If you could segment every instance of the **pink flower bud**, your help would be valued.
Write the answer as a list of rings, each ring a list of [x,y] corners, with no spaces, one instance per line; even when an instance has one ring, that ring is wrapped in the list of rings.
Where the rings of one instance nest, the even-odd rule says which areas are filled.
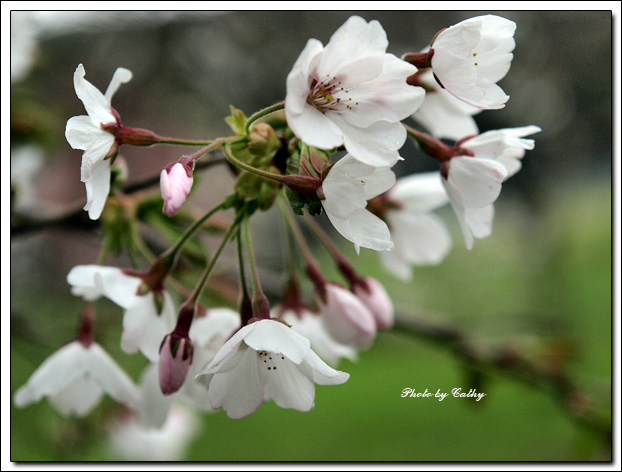
[[[164,395],[169,395],[177,391],[183,384],[187,375],[192,359],[193,350],[193,346],[189,338],[180,336],[173,332],[165,337],[160,349],[159,366],[159,381],[161,390]]]
[[[376,324],[378,328],[387,328],[392,326],[394,322],[394,308],[392,302],[385,289],[376,279],[370,278],[365,278],[361,284],[357,284],[352,287],[353,292],[373,314]]]
[[[361,300],[348,290],[336,284],[326,282],[325,286],[326,296],[326,304],[318,297],[317,301],[320,313],[323,319],[324,326],[334,340],[340,343],[357,348],[365,348],[370,346],[376,334],[376,323],[374,316]]]
[[[167,167],[161,172],[160,179],[160,185],[162,197],[164,201],[163,213],[169,216],[174,216],[185,201],[192,187],[193,182],[192,169],[189,165],[185,165],[181,161]]]

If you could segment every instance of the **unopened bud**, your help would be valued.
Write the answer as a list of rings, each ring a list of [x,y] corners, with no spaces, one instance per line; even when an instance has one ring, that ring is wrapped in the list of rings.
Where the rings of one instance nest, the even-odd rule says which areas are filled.
[[[376,322],[377,328],[387,328],[393,326],[394,322],[394,308],[392,302],[385,289],[378,281],[372,278],[365,278],[360,283],[353,285],[352,290],[353,292],[371,312]]]
[[[159,366],[159,381],[161,390],[164,395],[169,395],[176,392],[183,384],[187,375],[192,359],[193,351],[193,345],[189,338],[180,336],[173,332],[165,337],[160,349]]]
[[[160,179],[160,185],[162,197],[164,201],[163,213],[169,216],[174,216],[183,204],[191,190],[193,182],[192,168],[188,165],[184,165],[181,161],[167,167],[161,172]]]

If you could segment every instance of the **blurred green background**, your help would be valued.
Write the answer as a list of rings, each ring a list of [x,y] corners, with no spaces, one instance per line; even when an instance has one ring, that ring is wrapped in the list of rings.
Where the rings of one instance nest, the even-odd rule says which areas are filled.
[[[420,319],[459,330],[485,347],[508,346],[535,362],[560,363],[605,419],[610,415],[611,383],[611,12],[460,12],[314,12],[146,13],[34,14],[19,19],[21,39],[31,51],[25,72],[13,79],[11,90],[11,168],[22,144],[37,144],[40,156],[29,189],[33,194],[19,208],[21,215],[46,216],[84,202],[84,185],[79,182],[79,152],[70,149],[63,136],[67,118],[85,113],[73,90],[72,73],[83,62],[88,80],[104,91],[116,67],[127,67],[135,74],[131,83],[123,85],[112,101],[126,125],[151,129],[160,134],[186,138],[212,138],[229,133],[223,120],[231,103],[248,114],[284,98],[286,76],[309,37],[324,42],[352,14],[379,20],[387,32],[390,52],[398,55],[423,48],[437,31],[474,15],[493,13],[514,20],[518,24],[512,69],[500,84],[511,97],[506,108],[477,115],[480,131],[537,124],[544,130],[535,137],[536,149],[526,153],[523,170],[507,182],[495,207],[494,233],[467,252],[451,210],[440,211],[453,232],[454,248],[440,267],[415,268],[412,283],[402,284],[383,271],[376,254],[365,250],[357,257],[350,244],[339,244],[361,274],[377,276],[391,294],[399,317]],[[343,386],[316,388],[316,407],[308,413],[280,409],[270,402],[245,419],[232,421],[221,411],[203,417],[198,434],[188,446],[186,460],[455,461],[489,461],[610,460],[610,442],[580,425],[550,393],[491,370],[477,389],[487,394],[480,402],[464,398],[400,398],[403,388],[448,392],[457,387],[471,389],[470,370],[442,345],[399,331],[380,332],[375,344],[354,363],[343,361],[338,367],[352,376]],[[83,224],[16,234],[11,238],[11,396],[29,377],[39,364],[73,336],[81,302],[70,295],[65,276],[73,265],[95,263],[101,242],[101,231]],[[45,401],[20,410],[11,405],[11,461],[117,459],[108,442],[109,419],[121,410],[108,397],[86,419],[62,419]],[[283,282],[281,246],[266,243],[279,233],[277,216],[271,211],[254,219],[254,239],[266,289],[275,294]],[[118,347],[122,310],[103,300],[97,304],[97,339],[136,381],[146,362],[139,356],[125,356]],[[132,183],[154,175],[185,150],[166,147],[122,149]],[[190,202],[205,209],[230,191],[232,181],[223,168],[206,171]],[[395,171],[400,174],[434,169],[436,164],[407,143]],[[128,258],[120,257],[108,263],[128,266]],[[338,278],[328,258],[322,268]],[[235,280],[235,265],[222,272]],[[232,251],[222,262],[234,263]]]

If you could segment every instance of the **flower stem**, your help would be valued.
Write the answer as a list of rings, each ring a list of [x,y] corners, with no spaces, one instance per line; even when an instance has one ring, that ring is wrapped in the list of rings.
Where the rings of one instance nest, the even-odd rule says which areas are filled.
[[[193,308],[195,312],[199,310],[199,301],[200,295],[211,272],[224,247],[231,237],[238,229],[241,219],[238,217],[230,227],[209,262],[199,281],[190,295],[181,307]]]
[[[226,158],[233,164],[239,168],[255,174],[266,179],[276,181],[282,183],[286,182],[284,176],[277,174],[272,173],[258,169],[247,164],[241,161],[235,157],[231,151],[230,147],[227,145],[223,145],[223,150]]]
[[[249,258],[250,271],[252,282],[252,310],[254,318],[266,319],[270,319],[270,309],[268,300],[261,288],[257,271],[256,262],[253,253],[252,243],[250,235],[250,227],[248,215],[245,215],[245,219],[244,223],[245,229],[245,237],[244,242],[246,245]]]
[[[284,109],[285,105],[284,101],[268,107],[255,113],[248,118],[245,125],[246,133],[250,133],[250,129],[252,124],[259,119],[271,113]]]
[[[278,198],[277,203],[282,214],[297,242],[303,254],[306,266],[307,273],[314,284],[317,290],[321,295],[324,291],[325,278],[323,276],[318,264],[313,257],[301,231],[294,218],[282,198]]]
[[[157,141],[153,144],[164,144],[179,145],[198,146],[202,146],[214,144],[213,143],[218,140],[193,140],[179,139],[166,137],[156,136]]]
[[[448,161],[454,156],[456,149],[446,145],[430,135],[416,130],[403,123],[402,123],[408,134],[414,140],[421,151],[437,160],[441,163]]]

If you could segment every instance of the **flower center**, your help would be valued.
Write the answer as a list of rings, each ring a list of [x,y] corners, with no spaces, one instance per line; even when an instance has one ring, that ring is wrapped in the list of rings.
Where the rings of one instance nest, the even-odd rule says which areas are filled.
[[[258,351],[258,354],[268,371],[277,371],[277,364],[285,359],[283,355],[269,352],[265,351]]]
[[[319,81],[313,78],[309,95],[306,102],[317,108],[320,112],[325,113],[328,111],[340,112],[346,110],[352,110],[354,106],[358,105],[358,102],[353,102],[352,98],[348,96],[349,92],[347,87],[342,86],[342,82],[334,76],[326,76]]]

